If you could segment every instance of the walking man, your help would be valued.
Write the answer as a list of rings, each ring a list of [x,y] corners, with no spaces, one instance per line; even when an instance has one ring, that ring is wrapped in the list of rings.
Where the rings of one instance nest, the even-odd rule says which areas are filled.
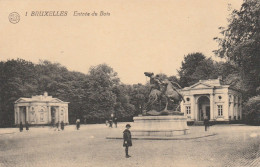
[[[205,116],[204,119],[205,131],[207,131],[209,127],[209,121],[208,116]]]
[[[65,122],[61,121],[61,129],[63,132],[64,128],[64,123]]]
[[[30,130],[29,129],[29,124],[27,120],[25,126],[26,127],[26,131]]]
[[[131,134],[130,130],[129,130],[131,126],[130,125],[129,123],[128,125],[127,123],[126,128],[123,133],[123,137],[124,141],[123,143],[123,147],[125,147],[125,150],[126,158],[132,157],[128,154],[128,147],[131,147],[132,145]]]
[[[21,121],[20,123],[20,126],[19,127],[21,133],[23,130],[23,125]]]
[[[76,122],[76,127],[78,131],[80,127],[80,119],[77,119]]]

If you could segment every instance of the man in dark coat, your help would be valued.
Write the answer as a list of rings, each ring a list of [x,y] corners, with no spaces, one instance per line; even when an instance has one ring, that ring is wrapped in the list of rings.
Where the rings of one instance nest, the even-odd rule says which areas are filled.
[[[113,118],[109,119],[109,127],[112,128],[113,127],[113,123],[112,119]]]
[[[204,120],[205,130],[206,132],[208,130],[209,126],[209,121],[208,116],[205,116]]]
[[[76,129],[79,130],[80,126],[80,119],[77,119],[76,122]]]
[[[123,133],[123,137],[124,141],[123,143],[123,147],[125,147],[125,150],[126,158],[128,158],[132,156],[128,155],[128,147],[132,146],[131,134],[130,130],[129,130],[131,126],[129,125],[131,124],[127,124],[126,127],[126,128]]]
[[[29,129],[29,124],[27,120],[25,125],[27,132]]]
[[[64,130],[64,123],[65,122],[61,121],[61,130]]]
[[[60,129],[60,122],[59,121],[56,123],[56,127],[58,131],[60,131],[59,127]]]
[[[21,121],[20,123],[20,126],[19,127],[21,133],[23,130],[23,125]]]

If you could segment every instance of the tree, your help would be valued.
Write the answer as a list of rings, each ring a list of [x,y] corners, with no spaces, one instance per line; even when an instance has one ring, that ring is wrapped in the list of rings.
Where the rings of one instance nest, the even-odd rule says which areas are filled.
[[[197,67],[194,70],[194,71],[190,77],[193,81],[195,83],[199,81],[199,80],[203,80],[212,79],[218,78],[218,72],[216,64],[217,63],[210,58],[207,59],[205,59],[199,62]]]
[[[105,64],[103,64],[90,68],[87,86],[89,88],[86,90],[87,95],[87,99],[89,114],[93,116],[93,119],[104,119],[108,118],[111,113],[113,112],[115,103],[116,103],[116,95],[112,92],[113,87],[119,85],[120,80],[119,79],[116,72],[114,72],[112,68]]]
[[[227,28],[220,27],[221,33],[223,35],[220,39],[219,37],[214,38],[219,44],[219,49],[214,51],[219,57],[225,58],[229,61],[235,63],[239,68],[241,77],[244,83],[244,85],[248,85],[247,96],[251,96],[255,95],[255,89],[259,86],[260,80],[260,63],[259,59],[260,51],[260,5],[260,0],[244,0],[240,10],[233,10],[233,11],[229,19],[229,24]]]
[[[130,93],[130,103],[134,105],[135,107],[135,115],[136,115],[140,114],[143,108],[145,103],[148,100],[149,92],[150,89],[148,84],[145,85],[138,83],[139,84],[134,84],[132,87],[132,91]]]
[[[191,85],[197,82],[198,81],[193,79],[195,78],[192,78],[192,74],[194,73],[196,68],[199,66],[201,61],[205,60],[206,57],[201,53],[197,52],[198,53],[193,53],[189,54],[186,56],[184,56],[184,62],[183,60],[182,65],[178,73],[180,77],[180,83],[182,87],[190,86]]]
[[[122,119],[126,119],[133,116],[135,111],[135,108],[133,104],[130,104],[130,92],[132,91],[132,87],[129,85],[121,84],[119,85],[118,85],[113,88],[113,92],[116,96],[116,103],[114,109],[116,117]]]
[[[245,105],[244,106],[246,119],[247,123],[252,124],[260,124],[260,95],[252,97],[245,103]]]

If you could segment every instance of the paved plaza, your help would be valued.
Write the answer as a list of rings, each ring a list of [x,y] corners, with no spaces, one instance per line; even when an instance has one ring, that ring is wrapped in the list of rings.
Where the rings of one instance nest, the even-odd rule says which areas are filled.
[[[65,131],[55,131],[55,128],[45,127],[33,127],[27,132],[19,132],[18,129],[0,129],[0,166],[7,167],[44,167],[48,166],[63,167],[69,166],[86,167],[154,167],[158,166],[167,167],[190,166],[200,167],[247,166],[260,166],[260,127],[256,126],[238,125],[215,125],[210,127],[210,132],[204,132],[204,126],[190,126],[190,135],[208,133],[216,133],[216,135],[205,137],[192,139],[158,140],[133,140],[133,147],[129,148],[129,152],[132,157],[127,159],[124,155],[123,141],[118,139],[106,139],[107,136],[122,134],[126,123],[120,123],[118,128],[111,128],[107,127],[103,124],[82,125],[78,132],[73,124],[65,127]]]

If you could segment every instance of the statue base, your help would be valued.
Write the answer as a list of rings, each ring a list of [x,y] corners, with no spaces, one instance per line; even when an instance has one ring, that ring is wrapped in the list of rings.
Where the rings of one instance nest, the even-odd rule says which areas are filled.
[[[145,111],[143,112],[143,116],[152,116],[167,115],[182,115],[183,117],[184,113],[178,111],[166,110],[159,111],[153,110],[151,110],[147,112]]]
[[[133,136],[153,136],[170,137],[178,135],[185,135],[189,133],[189,129],[187,125],[187,119],[185,116],[181,115],[169,115],[167,116],[142,116],[134,117],[134,122],[132,125],[131,132]]]

